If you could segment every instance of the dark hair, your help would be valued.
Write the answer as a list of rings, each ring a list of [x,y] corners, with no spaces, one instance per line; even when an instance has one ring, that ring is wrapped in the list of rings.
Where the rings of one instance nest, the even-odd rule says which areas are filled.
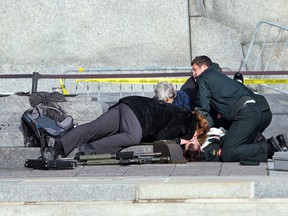
[[[210,58],[206,56],[202,55],[204,56],[197,56],[192,60],[191,65],[192,66],[195,64],[199,66],[200,67],[203,65],[207,65],[205,66],[210,67],[212,64],[212,62]]]
[[[201,160],[202,157],[200,156],[202,156],[200,146],[197,147],[200,147],[196,150],[194,150],[194,145],[196,144],[191,144],[187,147],[189,148],[184,152],[184,156],[187,161],[190,162],[197,161]]]

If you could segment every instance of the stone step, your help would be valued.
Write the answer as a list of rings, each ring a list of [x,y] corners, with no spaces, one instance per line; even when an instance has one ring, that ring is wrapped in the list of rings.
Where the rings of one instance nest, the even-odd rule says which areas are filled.
[[[3,216],[15,215],[20,216],[36,216],[40,215],[43,216],[66,215],[72,216],[83,215],[91,215],[104,216],[111,215],[115,216],[130,215],[138,216],[147,215],[163,215],[167,216],[184,215],[203,215],[224,216],[239,215],[237,216],[256,215],[269,215],[286,216],[288,209],[288,199],[262,199],[258,200],[242,199],[193,199],[186,201],[170,200],[161,202],[161,200],[157,202],[141,201],[108,201],[103,202],[95,201],[69,202],[34,202],[5,203],[0,204],[1,212]]]
[[[1,147],[0,150],[0,167],[3,168],[22,167],[24,166],[25,159],[30,158],[37,159],[40,155],[40,148],[24,147],[12,147],[14,148],[9,147],[5,148],[6,147]]]
[[[69,115],[73,116],[76,121],[81,120],[86,120],[91,121],[91,117],[95,118],[100,115],[103,111],[103,109],[107,111],[108,105],[104,103],[100,103],[94,100],[90,97],[81,97],[75,96],[77,97],[66,97],[67,102],[57,102]],[[6,97],[0,97],[0,101],[1,117],[0,115],[1,122],[19,122],[22,115],[26,110],[32,108],[29,102],[29,98],[26,96],[19,96],[15,94],[12,94]]]
[[[86,201],[103,202],[120,201],[127,202],[144,203],[148,202],[155,203],[175,202],[182,203],[192,202],[198,200],[208,200],[221,201],[225,203],[232,199],[236,202],[242,199],[248,202],[256,202],[262,199],[282,199],[286,204],[288,200],[288,192],[287,194],[288,183],[286,178],[282,177],[255,176],[255,177],[248,176],[240,178],[235,176],[229,177],[225,176],[217,177],[213,176],[209,177],[192,177],[187,176],[183,177],[179,176],[159,177],[155,176],[148,179],[144,177],[107,177],[101,178],[93,177],[87,178],[83,177],[77,178],[53,177],[48,177],[50,171],[47,171],[47,177],[43,178],[39,178],[33,177],[29,178],[5,179],[0,179],[0,188],[1,194],[0,199],[0,203],[11,203],[22,202],[29,203],[56,202],[81,202]]]
[[[21,131],[15,132],[16,131],[5,132],[1,131],[0,134],[0,140],[1,140],[0,144],[0,148],[5,148],[9,147],[12,148],[24,147],[24,140],[23,135]]]

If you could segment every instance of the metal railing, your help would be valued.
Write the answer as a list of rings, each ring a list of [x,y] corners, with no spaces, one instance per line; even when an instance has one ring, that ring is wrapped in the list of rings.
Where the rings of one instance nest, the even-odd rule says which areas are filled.
[[[288,70],[288,55],[287,57],[288,49],[288,28],[272,22],[268,21],[260,21],[256,26],[254,33],[245,57],[240,66],[240,71],[261,71],[276,70],[274,71],[283,70]],[[276,87],[280,90],[287,90],[287,85],[279,85]],[[284,79],[288,76],[284,75],[283,77]],[[263,74],[260,78],[264,78]],[[260,75],[259,73],[255,76]]]
[[[156,80],[158,81],[168,77],[172,78],[172,77],[180,79],[184,81],[191,76],[191,71],[188,72],[167,72],[168,70],[165,72],[155,72],[155,68],[153,69],[153,73],[143,73],[145,70],[141,68],[141,73],[115,73],[115,71],[122,71],[125,69],[115,69],[113,74],[107,74],[102,73],[102,74],[98,73],[94,74],[92,73],[84,74],[85,70],[81,71],[84,73],[74,73],[79,70],[67,70],[67,74],[42,74],[35,72],[32,74],[0,74],[0,79],[32,79],[32,88],[31,92],[38,92],[38,84],[39,80],[55,79],[59,79],[75,81],[75,79],[96,79],[103,80],[108,78],[112,80],[119,79],[123,80],[124,79],[151,79],[160,78]],[[243,71],[241,72],[244,76],[263,75],[270,75],[282,77],[288,75],[288,71]],[[225,74],[229,76],[233,76],[236,71],[224,71]],[[101,96],[102,88],[97,93],[100,101]],[[123,97],[121,92],[119,89],[119,97]],[[184,69],[190,70],[190,66]],[[273,84],[279,84],[277,80]],[[95,82],[90,84],[95,85]],[[153,93],[153,90],[149,91]],[[69,74],[71,72],[74,74]],[[169,68],[171,71],[172,68]],[[95,71],[95,69],[92,70]]]

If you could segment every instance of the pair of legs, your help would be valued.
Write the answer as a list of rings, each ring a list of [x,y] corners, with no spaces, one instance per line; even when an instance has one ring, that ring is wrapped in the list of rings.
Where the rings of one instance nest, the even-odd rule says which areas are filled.
[[[226,135],[223,145],[221,156],[223,161],[230,162],[234,161],[235,162],[242,161],[240,160],[266,162],[268,155],[267,151],[268,149],[268,144],[265,142],[255,142],[260,133],[259,131],[261,124],[262,119],[261,114],[259,110],[255,104],[249,104],[240,110],[234,117],[231,125]]]
[[[117,152],[126,147],[140,143],[142,136],[142,129],[140,124],[137,118],[133,112],[126,104],[121,103],[118,105],[113,107],[93,121],[76,127],[74,128],[60,139],[64,150],[64,157],[65,157],[81,144],[87,143],[91,144],[97,153],[113,153]]]

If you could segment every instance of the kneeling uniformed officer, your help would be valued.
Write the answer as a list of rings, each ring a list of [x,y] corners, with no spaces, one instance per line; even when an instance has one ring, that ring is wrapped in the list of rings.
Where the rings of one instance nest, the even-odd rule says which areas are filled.
[[[211,59],[206,56],[197,56],[192,62],[193,75],[197,82],[198,86],[198,96],[197,94],[198,103],[195,109],[199,111],[206,116],[210,127],[212,127],[214,123],[209,113],[210,109],[214,109],[226,121],[231,122],[231,126],[227,132],[225,139],[223,143],[221,157],[223,161],[253,161],[266,162],[269,157],[274,154],[275,148],[267,142],[256,142],[261,129],[261,112],[255,103],[248,90],[242,87],[242,84],[230,78],[224,74],[211,67],[212,63]]]

